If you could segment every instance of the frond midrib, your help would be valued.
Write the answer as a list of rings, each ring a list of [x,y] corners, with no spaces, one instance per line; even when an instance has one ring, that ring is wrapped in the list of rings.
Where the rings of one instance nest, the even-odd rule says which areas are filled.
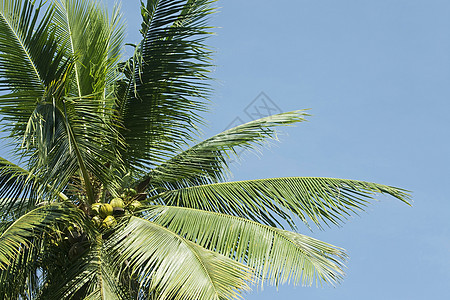
[[[201,259],[198,255],[195,249],[190,245],[190,241],[183,238],[176,233],[157,223],[150,221],[146,219],[134,216],[136,218],[138,218],[146,222],[148,222],[162,230],[166,232],[170,235],[176,237],[176,238],[190,249],[191,253],[193,253],[196,259],[200,265],[202,269],[206,275],[212,287],[214,287],[214,292],[216,296],[216,299],[219,299],[219,295],[216,288],[214,283],[206,267],[203,263]]]
[[[14,28],[5,16],[3,12],[1,11],[0,10],[0,14],[5,23],[6,23],[13,34],[15,36],[27,58],[32,67],[35,74],[42,88],[44,87],[44,84],[42,79],[33,60],[32,59],[30,54],[28,50],[25,46],[23,42],[20,38],[16,31],[15,32]]]
[[[7,234],[16,224],[20,223],[20,221],[24,218],[29,217],[27,216],[31,215],[39,210],[46,208],[46,206],[42,206],[34,209],[21,216],[12,223],[0,236],[0,239],[4,238],[5,234]]]
[[[328,180],[336,180],[347,181],[358,182],[362,182],[366,183],[364,181],[360,181],[349,179],[327,178],[329,177],[307,177],[293,176],[291,177],[284,177],[268,178],[258,179],[242,180],[236,181],[222,182],[212,183],[196,186],[192,186],[169,191],[161,193],[160,195],[166,194],[167,193],[176,192],[182,190],[187,190],[210,187],[226,185],[233,184],[239,185],[241,188],[240,184],[243,183],[260,183],[264,181],[289,180],[287,179],[316,179],[318,178]]]
[[[63,5],[64,13],[65,18],[66,16],[66,21],[69,39],[70,41],[70,46],[72,51],[72,55],[76,54],[75,53],[74,45],[73,41],[72,30],[69,18],[68,11],[65,4],[61,2],[62,7]],[[74,69],[75,73],[75,80],[77,85],[78,95],[80,97],[82,97],[81,93],[81,89],[78,71],[78,69],[76,65]]]
[[[218,213],[219,212],[207,211],[206,211],[199,209],[187,207],[174,206],[154,205],[154,207],[173,207],[177,209],[184,210],[189,210],[198,212],[202,213],[211,214],[232,219],[239,221],[247,222],[251,224],[255,225],[259,227],[264,228],[271,232],[275,234],[277,234],[282,238],[286,240],[298,249],[300,252],[305,253],[305,251],[298,246],[295,242],[287,236],[282,233],[286,230],[284,230],[276,227],[272,227],[264,224],[259,223],[255,221],[248,219],[231,215]],[[333,246],[335,248],[339,250],[343,250],[343,249]],[[302,234],[296,232],[292,232],[292,233],[301,235]],[[161,213],[161,215],[163,214],[165,213]]]

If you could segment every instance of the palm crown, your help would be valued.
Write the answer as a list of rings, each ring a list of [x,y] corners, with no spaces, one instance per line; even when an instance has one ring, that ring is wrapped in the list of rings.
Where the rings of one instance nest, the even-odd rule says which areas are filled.
[[[296,231],[295,221],[308,225],[339,225],[348,216],[362,210],[375,193],[386,193],[408,203],[408,193],[395,187],[359,181],[327,178],[293,177],[227,182],[227,158],[236,154],[237,148],[256,148],[269,139],[276,139],[276,127],[302,122],[307,115],[304,111],[282,113],[237,126],[198,143],[195,139],[211,92],[208,83],[212,52],[204,44],[211,30],[206,21],[214,11],[209,0],[148,0],[142,4],[142,39],[129,59],[122,60],[124,27],[117,7],[109,16],[102,6],[90,0],[60,0],[44,4],[23,0],[0,0],[0,112],[2,125],[12,149],[12,162],[0,157],[0,292],[4,299],[237,299],[253,282],[277,284],[289,281],[311,285],[314,281],[332,283],[341,281],[346,254],[342,249],[301,234],[282,229],[287,226]]]

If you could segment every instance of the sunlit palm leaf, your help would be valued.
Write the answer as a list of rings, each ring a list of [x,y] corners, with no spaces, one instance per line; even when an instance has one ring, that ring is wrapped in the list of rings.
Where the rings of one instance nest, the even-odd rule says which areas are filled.
[[[311,285],[315,279],[329,283],[336,283],[343,277],[342,261],[346,256],[342,249],[336,247],[304,235],[271,227],[245,219],[217,213],[188,208],[168,206],[153,206],[144,212],[145,218],[163,226],[176,233],[202,246],[239,261],[245,262],[255,271],[257,278],[263,279],[275,284],[284,283],[289,280],[295,284],[300,282],[306,285]]]
[[[158,294],[158,299],[169,299],[173,300],[182,299],[232,299],[238,298],[239,292],[248,288],[245,282],[250,279],[250,274],[245,266],[221,255],[207,250],[191,242],[159,225],[137,217],[131,217],[128,223],[117,233],[112,235],[109,240],[111,250],[117,253],[112,257],[118,264],[127,266],[138,278],[142,287]]]
[[[39,207],[22,216],[10,224],[3,232],[0,236],[0,269],[5,269],[17,256],[20,252],[27,248],[32,246],[31,241],[34,237],[38,236],[52,228],[57,223],[66,223],[70,221],[76,223],[82,223],[84,218],[85,218],[83,213],[70,204],[66,203],[58,203]]]
[[[57,26],[57,32],[60,39],[66,42],[67,47],[67,51],[76,57],[75,68],[75,84],[72,96],[83,96],[95,94],[106,95],[105,88],[111,86],[117,77],[118,73],[115,69],[121,54],[123,42],[124,29],[120,14],[115,8],[111,18],[97,1],[85,0],[76,0],[72,1],[68,0],[63,0],[57,4],[54,21]]]
[[[297,122],[305,121],[304,117],[308,115],[303,111],[294,111],[270,116],[249,122],[224,131],[194,146],[170,159],[150,172],[141,182],[138,189],[142,190],[150,184],[152,188],[158,188],[164,190],[218,182],[225,179],[228,169],[227,158],[234,155],[239,147],[246,149],[253,149],[258,146],[263,145],[269,139],[277,139],[275,128],[281,126],[287,126]]]
[[[51,201],[52,199],[67,200],[67,196],[53,188],[52,186],[44,184],[45,182],[32,173],[5,159],[0,157],[0,205],[2,213],[0,219],[8,218],[9,213],[17,214],[18,212],[29,209],[45,199],[47,201]]]
[[[47,12],[40,16],[41,4],[33,5],[34,1],[10,0],[1,0],[0,6],[0,89],[8,92],[0,97],[0,112],[7,127],[10,131],[10,137],[20,140],[25,130],[28,119],[34,110],[37,102],[45,95],[46,89],[54,80],[58,80],[64,72],[67,64],[67,57],[59,45],[52,28],[51,21],[53,14],[52,6],[48,6]]]
[[[127,163],[132,165],[137,170],[158,164],[178,151],[192,139],[192,134],[197,132],[196,124],[202,121],[198,113],[206,109],[204,97],[209,94],[209,86],[205,81],[211,65],[210,60],[211,53],[204,44],[204,40],[209,34],[209,28],[204,21],[212,11],[209,5],[213,1],[197,0],[193,1],[185,0],[161,0],[159,1],[148,1],[145,9],[147,13],[144,38],[138,47],[136,56],[125,68],[124,73],[128,74],[128,80],[123,83],[126,92],[119,104],[124,128],[122,132],[128,146],[124,155]]]
[[[117,188],[109,170],[112,163],[120,162],[120,157],[114,146],[118,147],[122,144],[118,137],[116,114],[114,107],[116,102],[113,96],[113,84],[118,77],[117,64],[121,54],[123,34],[123,26],[119,12],[115,9],[111,18],[101,9],[100,5],[93,1],[62,1],[57,5],[55,19],[58,29],[58,36],[67,43],[67,51],[75,56],[74,84],[70,93],[71,98],[67,98],[64,107],[64,115],[66,119],[66,126],[69,137],[69,145],[76,157],[81,175],[86,186],[89,202],[94,202],[94,197],[90,174],[94,174],[102,183],[111,186],[113,191]],[[87,18],[91,22],[84,22]]]
[[[339,225],[349,216],[363,210],[376,193],[385,194],[392,196],[408,204],[409,196],[405,190],[389,186],[361,181],[354,180],[327,178],[299,177],[286,177],[211,184],[170,191],[163,193],[160,198],[164,204],[219,212],[263,222],[272,225],[278,223],[277,216],[288,222],[291,227],[295,228],[292,215],[298,216],[307,226],[310,219],[320,228],[322,223]]]

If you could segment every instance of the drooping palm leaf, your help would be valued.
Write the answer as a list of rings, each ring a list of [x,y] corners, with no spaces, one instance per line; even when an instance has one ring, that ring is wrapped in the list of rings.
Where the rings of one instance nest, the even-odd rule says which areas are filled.
[[[57,199],[64,201],[68,199],[67,196],[48,185],[34,174],[9,161],[4,158],[0,157],[0,204],[2,215],[0,218],[6,217],[11,213],[15,214],[15,213],[32,208],[44,199],[48,200]]]
[[[49,185],[60,191],[64,190],[67,183],[77,170],[78,166],[77,158],[74,151],[70,146],[70,136],[67,131],[66,118],[56,102],[43,102],[36,105],[35,109],[29,118],[24,137],[23,147],[27,149],[28,159],[28,166],[30,173],[34,174],[36,178],[40,178],[42,186]]]
[[[41,294],[41,299],[66,299],[75,298],[107,300],[122,299],[131,299],[127,290],[124,285],[120,282],[117,270],[113,268],[113,265],[104,249],[102,240],[97,238],[92,243],[87,251],[73,261],[66,262],[62,261],[64,272],[56,277],[54,272],[50,272],[51,278],[49,278],[51,284],[46,287]]]
[[[238,261],[244,262],[255,271],[257,278],[266,280],[272,284],[284,283],[289,280],[295,284],[301,283],[305,285],[311,285],[316,278],[318,282],[337,283],[343,277],[342,261],[346,256],[343,250],[310,237],[261,224],[253,221],[233,216],[189,208],[169,206],[158,206],[154,205],[144,212],[144,216],[153,222],[157,223],[182,236],[208,249],[215,251]]]
[[[142,191],[150,184],[153,189],[160,189],[164,190],[218,182],[224,180],[228,171],[227,158],[234,155],[239,147],[246,149],[253,149],[258,146],[262,145],[269,139],[277,139],[275,128],[281,126],[287,126],[294,123],[305,121],[304,117],[309,116],[303,111],[293,111],[270,116],[246,123],[227,130],[205,140],[168,160],[161,165],[152,170],[149,174],[142,179],[137,190]]]
[[[44,185],[49,185],[58,190],[62,190],[78,170],[83,176],[87,194],[89,199],[93,199],[93,193],[87,166],[86,163],[87,149],[81,147],[85,141],[74,135],[74,125],[77,121],[70,122],[71,119],[75,119],[73,111],[73,106],[65,100],[46,102],[38,104],[29,119],[24,138],[24,145],[28,150],[30,171],[37,177],[42,178]],[[96,127],[100,121],[97,119],[89,127]],[[96,135],[97,131],[90,136]]]
[[[179,189],[162,193],[159,198],[161,202],[167,205],[187,207],[219,212],[263,222],[272,226],[278,223],[277,216],[288,222],[291,227],[296,228],[292,216],[298,216],[305,224],[309,224],[308,220],[312,221],[321,229],[321,223],[339,225],[349,216],[363,210],[376,193],[385,194],[392,196],[408,204],[409,195],[404,190],[389,186],[361,181],[344,179],[304,177],[289,177],[285,178],[277,178],[218,183]]]
[[[27,248],[32,247],[32,239],[51,229],[56,223],[66,223],[70,222],[82,224],[85,217],[82,211],[67,203],[58,203],[39,207],[31,211],[17,219],[13,222],[4,230],[0,236],[0,269],[5,269],[17,256],[17,254]]]
[[[39,185],[37,185],[33,177],[28,172],[4,158],[0,158],[0,205],[2,208],[2,217],[7,216],[12,208],[14,210],[21,210],[23,206],[33,207],[38,199],[39,191],[43,188]]]
[[[36,295],[35,291],[39,290],[40,283],[39,280],[39,261],[36,259],[42,251],[41,245],[35,241],[34,242],[35,246],[25,249],[18,254],[14,261],[11,262],[4,270],[0,269],[0,283],[1,299],[34,299]]]
[[[9,0],[1,0],[0,6],[0,90],[7,92],[0,97],[0,112],[3,121],[13,139],[20,141],[23,135],[30,116],[34,110],[37,102],[45,95],[46,89],[52,82],[59,79],[64,73],[68,63],[68,59],[58,43],[51,22],[53,15],[53,6],[48,6],[46,11],[41,15],[41,4],[34,5],[35,1]]]
[[[173,300],[184,299],[236,299],[241,291],[249,288],[245,282],[251,279],[249,271],[245,266],[221,255],[207,250],[187,240],[173,232],[159,225],[138,217],[131,217],[127,224],[120,230],[111,236],[108,241],[111,254],[119,267],[125,265],[137,276],[142,288],[158,294],[158,299],[169,299]]]

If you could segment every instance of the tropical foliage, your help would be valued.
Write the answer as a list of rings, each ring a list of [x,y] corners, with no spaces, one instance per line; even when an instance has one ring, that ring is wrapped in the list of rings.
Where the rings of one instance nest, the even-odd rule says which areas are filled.
[[[307,115],[304,111],[287,112],[240,125],[200,142],[196,140],[211,93],[209,82],[212,51],[204,44],[212,29],[207,23],[208,16],[215,11],[210,0],[149,0],[142,3],[142,39],[129,59],[124,59],[124,26],[117,6],[111,13],[94,0],[66,0],[41,2],[22,0],[0,0],[0,113],[5,142],[10,146],[10,159],[0,158],[0,295],[5,299],[236,299],[253,284],[266,282],[277,285],[289,281],[295,284],[336,283],[342,279],[345,253],[342,249],[299,233],[296,225],[340,225],[347,217],[364,209],[376,193],[387,194],[408,203],[408,194],[399,188],[354,180],[303,177],[264,179],[229,182],[228,158],[235,156],[239,148],[254,149],[277,137],[277,127],[302,122]]]

